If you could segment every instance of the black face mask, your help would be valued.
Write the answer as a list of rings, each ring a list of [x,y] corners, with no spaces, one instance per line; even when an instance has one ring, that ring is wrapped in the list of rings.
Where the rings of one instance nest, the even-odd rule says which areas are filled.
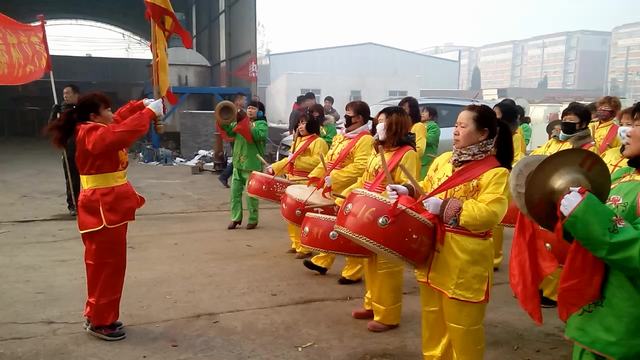
[[[352,126],[353,118],[352,116],[344,114],[345,120],[345,127],[348,128]]]
[[[561,125],[561,130],[564,134],[568,135],[572,135],[576,133],[578,129],[577,130],[578,123],[568,122],[562,122]]]

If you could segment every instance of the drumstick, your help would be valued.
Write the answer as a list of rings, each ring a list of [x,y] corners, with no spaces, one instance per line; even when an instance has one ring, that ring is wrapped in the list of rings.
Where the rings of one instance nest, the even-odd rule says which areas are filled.
[[[389,171],[386,160],[384,154],[384,149],[382,145],[381,144],[378,148],[381,160],[381,164],[387,180],[388,185],[393,184],[393,179]]]
[[[334,193],[330,194],[334,197],[342,199],[346,199],[346,197],[340,194]]]
[[[320,159],[323,166],[325,172],[325,176],[328,175],[327,172],[327,168],[324,157],[321,153],[320,155]]]
[[[401,170],[409,180],[412,185],[417,193],[421,196],[425,194],[422,188],[417,181],[403,164],[400,164],[399,166]]]
[[[256,156],[264,165],[268,167],[269,166],[271,165],[262,157],[258,154],[256,154]]]
[[[326,207],[327,205],[328,204],[324,204],[320,205],[309,205],[304,207],[305,210],[309,209],[313,209],[317,208]]]

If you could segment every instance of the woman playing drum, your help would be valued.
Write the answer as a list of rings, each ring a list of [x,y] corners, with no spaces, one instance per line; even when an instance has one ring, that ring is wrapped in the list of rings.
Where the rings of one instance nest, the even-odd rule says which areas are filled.
[[[294,181],[299,180],[306,181],[309,174],[320,162],[320,155],[325,155],[328,150],[328,145],[320,136],[320,123],[315,119],[309,117],[307,113],[301,113],[297,119],[298,123],[296,137],[291,149],[289,157],[272,164],[267,169],[267,173],[272,174],[280,174],[285,173],[287,178]],[[309,257],[312,253],[300,245],[300,227],[290,223],[288,223],[288,230],[291,241],[291,248],[288,252],[296,253],[296,258],[301,259]]]
[[[432,262],[423,268],[417,269],[416,274],[420,289],[422,309],[422,350],[424,359],[482,359],[484,350],[483,320],[490,290],[493,262],[493,247],[490,230],[496,226],[506,213],[509,172],[513,158],[513,146],[511,132],[507,124],[498,121],[492,109],[483,105],[469,105],[458,116],[454,132],[453,151],[445,153],[434,160],[425,179],[419,184],[427,194],[448,180],[447,190],[424,200],[425,209],[444,224],[444,236],[436,241],[436,248]],[[391,185],[387,189],[392,198],[400,194],[415,194],[411,185]]]
[[[410,130],[412,125],[410,117],[401,107],[387,107],[377,115],[376,136],[376,150],[370,156],[363,175],[355,184],[345,190],[343,195],[347,196],[353,189],[362,188],[372,192],[383,193],[385,189],[385,174],[383,170],[381,156],[377,152],[379,144],[384,150],[384,154],[393,182],[402,183],[409,181],[398,165],[403,165],[412,172],[415,178],[418,174],[419,159],[415,150],[415,142],[414,137]],[[353,311],[352,316],[357,319],[372,319],[368,324],[368,330],[376,332],[386,331],[397,327],[400,321],[402,298],[403,264],[398,260],[378,256],[374,256],[365,260],[365,281],[366,291],[363,308]]]

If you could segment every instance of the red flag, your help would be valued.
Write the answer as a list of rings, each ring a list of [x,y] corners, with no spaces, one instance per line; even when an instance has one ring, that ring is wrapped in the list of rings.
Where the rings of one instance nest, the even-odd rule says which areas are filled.
[[[252,82],[257,82],[258,72],[257,60],[255,56],[252,56],[242,65],[233,72],[233,75],[241,79]]]
[[[555,237],[555,233],[539,231],[539,226],[519,212],[514,233],[509,264],[510,286],[520,305],[537,324],[542,324],[542,316],[540,305],[539,287],[543,279],[554,271],[559,265],[557,259],[544,246],[545,241],[541,237],[548,233],[548,236]]]
[[[147,19],[153,24],[151,44],[152,52],[152,60],[155,64],[154,83],[158,85],[161,96],[166,97],[171,104],[177,103],[177,99],[170,90],[169,77],[169,68],[167,52],[167,41],[172,34],[177,34],[181,39],[186,48],[192,48],[192,39],[191,34],[182,27],[175,14],[169,0],[145,0],[146,14]]]
[[[39,79],[51,68],[48,50],[44,28],[44,21],[41,17],[41,23],[36,25],[23,24],[17,21],[0,13],[0,85],[18,85],[28,83]]]

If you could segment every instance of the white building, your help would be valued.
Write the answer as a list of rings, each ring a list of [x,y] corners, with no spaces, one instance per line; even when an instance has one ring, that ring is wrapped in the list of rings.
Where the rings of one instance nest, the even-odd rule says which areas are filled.
[[[609,93],[612,95],[622,96],[631,99],[640,99],[640,22],[626,24],[613,29],[612,34],[610,57],[608,76],[608,83]]]
[[[459,66],[457,61],[435,57],[372,43],[350,45],[275,54],[269,55],[269,64],[260,68],[259,81],[259,93],[266,102],[267,116],[271,122],[286,123],[297,95],[310,91],[315,93],[319,102],[330,94],[335,100],[334,106],[340,114],[344,114],[344,106],[351,100],[362,100],[372,104],[389,97],[412,96],[419,97],[421,89],[457,89]]]

